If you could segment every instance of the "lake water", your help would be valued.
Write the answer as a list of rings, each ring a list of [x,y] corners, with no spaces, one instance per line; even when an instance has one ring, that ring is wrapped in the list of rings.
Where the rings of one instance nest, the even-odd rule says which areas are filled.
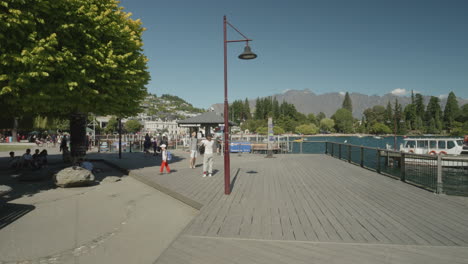
[[[310,141],[326,141],[340,143],[344,143],[353,145],[370,147],[377,148],[385,148],[387,143],[393,147],[394,141],[394,137],[392,136],[377,138],[370,136],[359,137],[355,136],[319,136],[315,137],[308,137],[303,140]],[[396,136],[397,142],[397,149],[399,149],[399,145],[403,143],[403,136]]]

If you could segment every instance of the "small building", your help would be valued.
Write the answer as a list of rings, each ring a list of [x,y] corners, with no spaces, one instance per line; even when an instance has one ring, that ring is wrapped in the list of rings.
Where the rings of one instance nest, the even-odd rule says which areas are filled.
[[[209,133],[212,134],[211,128],[220,127],[224,127],[224,118],[222,114],[218,114],[212,111],[210,112],[206,112],[199,115],[182,120],[177,121],[178,126],[188,128],[192,131],[197,131],[197,133],[200,128],[204,128],[205,134]],[[229,125],[232,126],[236,124],[229,120]]]
[[[144,121],[144,130],[148,133],[154,133],[163,131],[167,131],[168,134],[174,135],[178,135],[185,134],[186,130],[185,128],[179,127],[176,121],[164,121],[160,119],[156,121]]]

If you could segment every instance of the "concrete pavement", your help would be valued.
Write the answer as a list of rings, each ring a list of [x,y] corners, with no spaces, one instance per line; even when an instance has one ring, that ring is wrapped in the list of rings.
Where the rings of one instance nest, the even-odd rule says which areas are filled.
[[[107,175],[122,176],[122,180],[114,183],[105,183],[89,187],[65,189],[52,187],[44,183],[16,183],[2,170],[0,183],[7,178],[14,189],[27,188],[23,195],[17,191],[14,195],[15,199],[8,199],[8,203],[0,210],[0,218],[4,217],[6,213],[28,207],[28,212],[0,229],[0,263],[153,263],[194,217],[198,214],[197,210],[165,194],[130,177],[123,176],[120,172],[100,163]]]

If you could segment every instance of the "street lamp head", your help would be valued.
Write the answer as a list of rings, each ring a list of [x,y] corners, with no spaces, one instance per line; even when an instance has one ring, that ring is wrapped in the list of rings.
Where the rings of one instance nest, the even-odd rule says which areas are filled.
[[[257,58],[257,55],[251,51],[250,46],[247,45],[244,49],[244,52],[238,56],[239,59],[248,60],[249,60]]]

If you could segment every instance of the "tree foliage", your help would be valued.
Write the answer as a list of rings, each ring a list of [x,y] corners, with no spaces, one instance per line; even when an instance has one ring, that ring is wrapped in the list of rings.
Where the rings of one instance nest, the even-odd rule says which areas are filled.
[[[448,96],[446,105],[445,106],[443,119],[445,125],[448,130],[452,130],[454,127],[454,123],[455,119],[458,115],[458,113],[460,110],[458,104],[457,98],[453,92],[450,92]]]
[[[388,134],[392,133],[392,130],[386,125],[382,123],[378,122],[375,122],[371,127],[369,131],[372,134]]]
[[[352,113],[353,110],[352,103],[350,96],[348,92],[346,92],[342,105],[342,108],[346,109],[350,112]]]
[[[295,132],[299,134],[310,135],[317,134],[318,132],[318,127],[314,124],[304,124],[297,127],[296,126]]]
[[[354,120],[352,116],[352,114],[348,109],[342,108],[338,109],[332,117],[335,123],[335,127],[338,132],[343,133],[351,133],[353,132],[353,128]]]
[[[117,121],[116,117],[111,117],[108,122],[104,129],[105,134],[106,133],[110,133],[111,134],[118,131],[118,119]]]
[[[91,111],[97,114],[116,114],[122,116],[136,114],[139,109],[139,102],[146,93],[145,85],[150,78],[146,68],[147,59],[143,54],[141,37],[143,30],[141,21],[132,19],[114,0],[54,0],[10,1],[0,0],[0,86],[0,103],[8,101],[9,107],[17,114],[32,112],[38,114],[62,116],[77,112],[86,113]]]
[[[335,123],[333,119],[327,118],[325,118],[320,121],[320,129],[327,132],[334,132]]]
[[[126,132],[133,133],[139,132],[143,127],[143,126],[139,121],[135,120],[127,120],[129,121],[125,122],[124,129],[125,127]]]

